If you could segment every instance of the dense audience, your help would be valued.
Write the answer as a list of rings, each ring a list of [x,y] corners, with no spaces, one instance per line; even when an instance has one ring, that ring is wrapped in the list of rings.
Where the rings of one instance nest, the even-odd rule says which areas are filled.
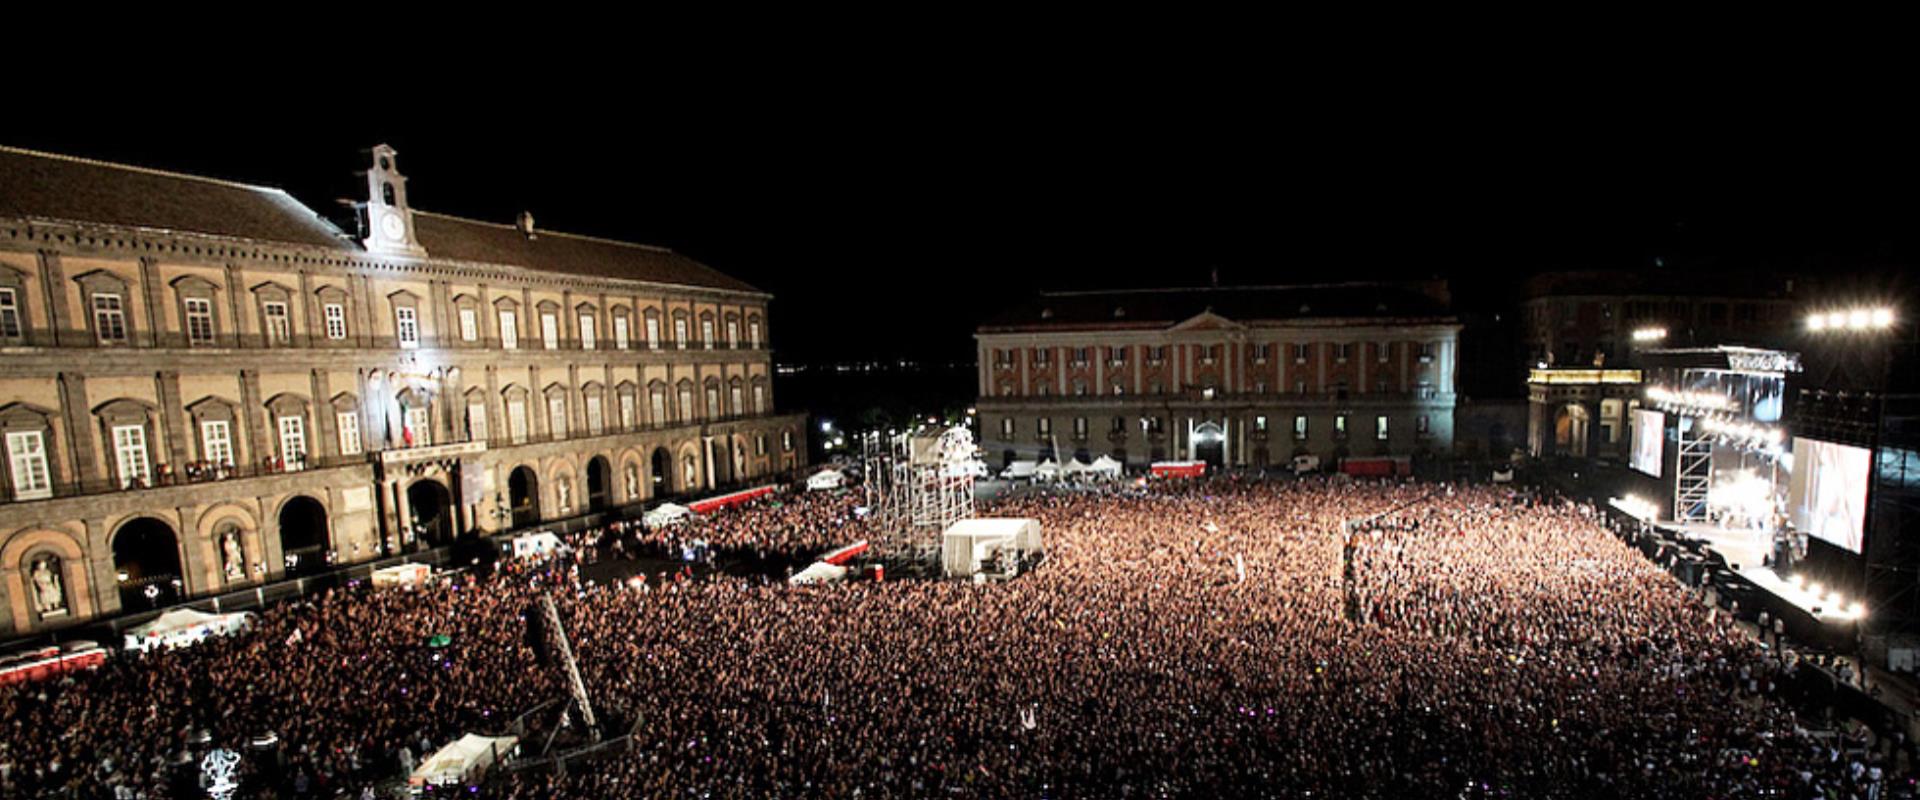
[[[1526,506],[1485,488],[1313,481],[1175,484],[1138,496],[1040,493],[1006,501],[986,513],[1041,519],[1047,551],[1042,567],[1005,584],[908,581],[795,588],[770,579],[733,577],[590,586],[567,557],[414,593],[351,590],[263,612],[253,633],[170,653],[116,659],[93,675],[0,691],[0,787],[7,795],[191,796],[172,767],[210,746],[276,733],[283,764],[253,767],[253,785],[290,786],[305,796],[355,795],[465,732],[492,732],[564,692],[555,670],[536,668],[519,619],[539,590],[552,588],[597,710],[633,731],[632,747],[566,770],[496,771],[482,791],[499,797],[1440,797],[1888,797],[1909,795],[1905,755],[1859,731],[1820,732],[1779,695],[1795,666],[1772,657],[1573,505]],[[746,552],[816,551],[861,537],[856,493],[784,498],[640,537],[643,546],[675,549],[692,540]]]

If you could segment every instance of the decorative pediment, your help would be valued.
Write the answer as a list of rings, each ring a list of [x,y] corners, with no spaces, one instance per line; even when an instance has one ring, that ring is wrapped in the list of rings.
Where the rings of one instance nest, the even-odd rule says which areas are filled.
[[[220,289],[219,285],[201,276],[189,274],[177,277],[168,284],[183,295],[212,295]]]
[[[272,281],[266,281],[251,287],[250,291],[263,299],[282,300],[292,297],[293,291],[285,285]]]
[[[218,396],[208,395],[184,407],[193,418],[207,420],[229,420],[233,418],[237,404],[230,400]]]
[[[104,269],[96,269],[74,276],[73,280],[89,292],[119,292],[124,293],[129,285],[127,280],[114,272]]]
[[[1228,330],[1238,331],[1246,330],[1247,326],[1221,316],[1208,309],[1186,320],[1171,326],[1168,330],[1173,332],[1186,331]]]

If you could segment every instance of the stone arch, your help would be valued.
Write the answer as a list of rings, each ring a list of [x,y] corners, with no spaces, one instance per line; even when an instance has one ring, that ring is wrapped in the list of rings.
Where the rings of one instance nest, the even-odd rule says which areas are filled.
[[[55,623],[71,619],[83,619],[93,615],[91,580],[85,551],[73,535],[63,530],[48,528],[35,528],[17,532],[6,539],[4,547],[0,547],[0,565],[10,576],[4,588],[12,619],[18,621],[20,628]],[[48,556],[57,560],[59,585],[64,611],[41,614],[34,603],[34,578],[32,571],[35,563]]]
[[[282,501],[275,516],[281,554],[289,576],[325,569],[328,562],[326,555],[332,547],[331,513],[326,502],[306,494],[292,494]]]
[[[452,543],[458,534],[455,518],[455,509],[452,490],[436,476],[424,476],[409,483],[405,491],[409,519],[405,523],[412,527],[412,537],[431,548]]]
[[[672,493],[675,488],[675,458],[666,446],[656,446],[648,456],[647,484],[650,498],[656,498]]]
[[[583,488],[588,512],[598,513],[607,510],[614,505],[616,477],[609,457],[604,454],[594,454],[587,462],[584,473]]]
[[[649,484],[647,477],[648,473],[639,451],[633,448],[627,448],[617,453],[618,467],[615,477],[616,483],[619,487],[618,497],[621,504],[631,504],[639,502],[646,498]]]
[[[121,607],[127,610],[139,610],[170,605],[190,595],[195,588],[186,583],[188,559],[178,532],[177,521],[162,516],[132,515],[117,524],[108,539],[108,547],[120,589]]]
[[[542,483],[549,488],[544,499],[557,517],[571,516],[585,505],[583,489],[575,478],[582,473],[570,456],[557,456],[547,460],[543,467]]]
[[[222,533],[225,526],[232,525],[239,533],[242,559],[246,567],[243,571],[242,578],[255,574],[254,565],[263,565],[266,559],[261,526],[254,507],[243,501],[228,500],[219,502],[203,511],[196,522],[193,549],[200,554],[201,572],[204,585],[217,586],[233,582],[224,576],[226,557],[223,551]]]
[[[674,477],[677,489],[683,493],[690,493],[705,486],[704,473],[699,444],[692,440],[685,440],[678,446],[674,466],[675,472]]]
[[[537,524],[541,518],[540,476],[535,466],[528,464],[518,464],[508,471],[508,500],[512,526],[516,528]]]

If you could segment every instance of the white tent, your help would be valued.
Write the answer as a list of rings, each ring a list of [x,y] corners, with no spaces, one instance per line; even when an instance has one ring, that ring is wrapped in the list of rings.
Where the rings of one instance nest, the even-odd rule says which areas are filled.
[[[1071,477],[1088,472],[1092,469],[1090,465],[1076,458],[1068,461],[1061,469],[1061,473],[1067,477]]]
[[[512,553],[515,558],[545,557],[566,549],[564,543],[551,531],[542,530],[516,537],[512,541]]]
[[[518,736],[489,737],[469,734],[444,747],[423,761],[410,777],[409,782],[412,786],[445,785],[477,785],[490,767],[510,755],[518,745]]]
[[[1033,478],[1037,481],[1050,481],[1059,478],[1062,474],[1062,468],[1055,462],[1050,460],[1042,463],[1036,468],[1033,474]]]
[[[789,578],[790,585],[806,585],[820,583],[837,582],[843,580],[848,571],[846,567],[831,564],[824,561],[816,561],[804,570],[795,574]]]
[[[656,528],[684,521],[692,513],[688,507],[672,503],[664,503],[643,515],[643,521],[647,528]]]
[[[972,518],[959,520],[950,525],[943,534],[942,545],[943,573],[949,577],[967,577],[981,572],[983,564],[989,561],[996,550],[1009,549],[1025,554],[1039,553],[1042,548],[1040,523],[1032,518]]]
[[[1089,471],[1097,474],[1101,477],[1110,479],[1120,477],[1124,469],[1124,464],[1108,455],[1102,455],[1089,466]]]
[[[431,576],[431,569],[428,565],[410,563],[379,569],[372,573],[372,584],[376,589],[395,588],[419,588]]]
[[[144,651],[157,647],[175,648],[194,644],[210,636],[232,634],[250,626],[251,614],[244,612],[213,614],[186,608],[177,608],[165,612],[153,620],[128,630],[124,637],[126,649]]]
[[[809,491],[827,490],[839,488],[844,484],[845,478],[841,472],[831,469],[826,469],[807,478],[806,486]]]
[[[1038,463],[1034,461],[1017,460],[1010,463],[1006,469],[1002,471],[1001,477],[1011,479],[1030,478],[1034,476],[1037,470]]]

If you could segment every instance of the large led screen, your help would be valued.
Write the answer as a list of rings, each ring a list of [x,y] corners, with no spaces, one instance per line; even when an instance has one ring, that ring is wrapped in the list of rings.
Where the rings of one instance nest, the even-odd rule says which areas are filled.
[[[1870,451],[1862,448],[1796,437],[1793,446],[1793,467],[1789,493],[1789,503],[1794,523],[1799,530],[1852,552],[1861,553],[1869,481]]]
[[[1638,409],[1634,411],[1632,439],[1631,467],[1636,470],[1656,478],[1661,477],[1664,439],[1664,413],[1659,411]]]

